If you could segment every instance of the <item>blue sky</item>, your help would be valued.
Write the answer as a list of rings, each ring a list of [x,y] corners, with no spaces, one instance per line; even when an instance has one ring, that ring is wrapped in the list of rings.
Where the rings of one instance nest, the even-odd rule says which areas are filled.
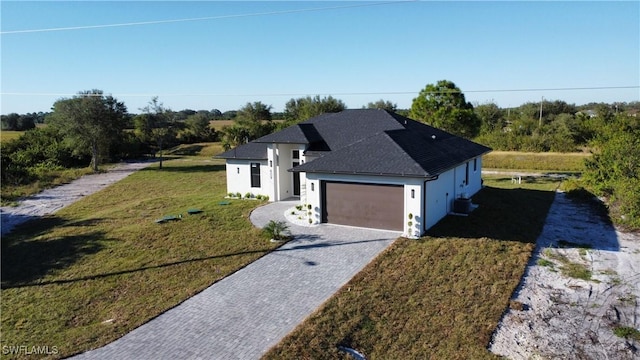
[[[137,113],[154,95],[170,109],[236,110],[248,102],[261,101],[281,112],[289,99],[310,95],[333,95],[353,109],[382,98],[396,103],[401,108],[409,108],[414,97],[428,84],[444,79],[453,81],[465,94],[468,101],[481,104],[492,100],[503,108],[556,98],[575,104],[640,100],[640,2],[455,2],[325,2],[295,1],[278,2],[160,1],[53,1],[47,2],[1,1],[1,113],[49,111],[55,101],[83,90],[100,89],[126,103],[130,112]],[[581,89],[632,86],[626,89]],[[201,20],[161,22],[197,18]]]

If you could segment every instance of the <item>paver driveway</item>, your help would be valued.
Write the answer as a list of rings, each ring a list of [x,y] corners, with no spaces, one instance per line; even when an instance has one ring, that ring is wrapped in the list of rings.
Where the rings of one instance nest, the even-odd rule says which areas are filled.
[[[79,359],[257,359],[291,331],[399,236],[398,232],[381,231],[322,224],[315,227],[290,226],[295,239],[244,268],[211,286],[202,292],[104,347],[78,355]],[[254,210],[250,218],[255,225],[261,227],[270,220],[284,220],[284,212],[296,202],[281,202],[266,205]]]

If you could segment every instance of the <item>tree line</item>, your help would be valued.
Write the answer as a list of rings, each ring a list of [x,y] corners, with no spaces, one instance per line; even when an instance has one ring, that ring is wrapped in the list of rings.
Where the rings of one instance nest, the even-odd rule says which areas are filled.
[[[65,168],[90,166],[96,171],[102,162],[152,155],[162,156],[163,150],[181,143],[221,141],[227,150],[296,123],[324,113],[338,112],[347,108],[344,102],[331,96],[306,96],[288,101],[283,112],[273,112],[272,106],[259,101],[248,103],[238,110],[222,112],[218,110],[170,110],[155,97],[137,114],[131,114],[123,103],[99,90],[89,90],[55,102],[50,113],[11,114],[2,116],[2,130],[28,130],[22,137],[2,144],[1,177],[3,184],[21,185],[36,181],[49,171]],[[501,108],[493,102],[473,105],[466,100],[463,92],[452,81],[442,80],[423,88],[413,101],[410,109],[398,109],[396,104],[383,99],[366,104],[363,108],[375,108],[393,111],[452,133],[500,150],[573,152],[587,149],[595,153],[585,171],[585,185],[595,193],[612,199],[623,212],[640,226],[640,191],[640,126],[636,117],[640,111],[640,102],[592,103],[578,106],[559,100],[544,100],[526,103],[514,108]],[[210,124],[217,120],[233,120],[233,124],[216,131]]]

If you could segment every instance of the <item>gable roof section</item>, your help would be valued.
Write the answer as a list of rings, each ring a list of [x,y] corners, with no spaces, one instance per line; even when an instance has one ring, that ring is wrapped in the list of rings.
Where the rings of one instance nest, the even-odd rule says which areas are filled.
[[[252,147],[251,151],[258,151],[258,144],[264,146],[261,159],[266,158],[266,144],[274,143],[308,144],[305,154],[318,157],[289,171],[301,172],[358,174],[419,177],[432,178],[445,171],[466,161],[491,151],[489,148],[430,126],[384,110],[370,109],[344,110],[339,113],[327,113],[289,127],[279,132],[273,133],[237,148],[242,155],[250,153],[249,149],[240,149],[248,146]],[[230,154],[233,149],[218,156],[224,158],[239,158]]]

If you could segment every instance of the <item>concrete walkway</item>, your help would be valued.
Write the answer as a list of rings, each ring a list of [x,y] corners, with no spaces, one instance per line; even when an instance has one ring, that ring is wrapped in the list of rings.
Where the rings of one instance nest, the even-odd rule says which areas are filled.
[[[19,201],[18,206],[12,207],[0,207],[0,223],[1,235],[3,236],[9,233],[17,226],[27,221],[47,215],[52,214],[61,209],[81,199],[82,197],[90,195],[103,189],[112,184],[121,180],[134,172],[151,164],[151,161],[132,161],[118,164],[105,172],[87,175],[81,177],[69,183],[45,190],[39,193]]]
[[[314,227],[289,226],[296,239],[215,284],[179,305],[104,347],[78,355],[79,359],[258,359],[328,299],[377,255],[391,244],[401,234],[397,232],[381,231],[322,224]],[[285,210],[293,206],[297,202],[281,202],[268,204],[257,209],[251,214],[251,221],[260,228],[270,220],[284,220]]]

